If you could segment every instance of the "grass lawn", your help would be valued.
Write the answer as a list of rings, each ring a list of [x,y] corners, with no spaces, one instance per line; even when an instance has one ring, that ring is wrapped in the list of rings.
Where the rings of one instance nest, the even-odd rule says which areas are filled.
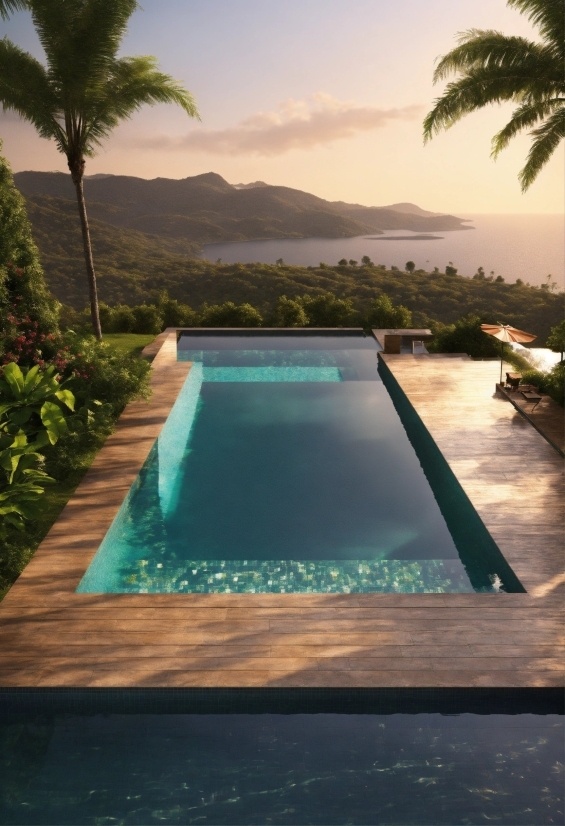
[[[156,335],[148,334],[116,333],[114,334],[103,334],[103,341],[121,353],[128,354],[136,356],[140,356],[142,349],[154,339]]]

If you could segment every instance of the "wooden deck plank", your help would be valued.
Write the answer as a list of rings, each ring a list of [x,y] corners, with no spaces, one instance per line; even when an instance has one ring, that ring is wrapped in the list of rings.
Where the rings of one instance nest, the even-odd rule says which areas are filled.
[[[512,594],[78,594],[74,591],[162,426],[191,366],[177,361],[174,331],[155,345],[152,400],[130,404],[81,485],[29,565],[0,606],[0,686],[153,687],[357,687],[561,686],[565,684],[563,621],[565,578],[563,567],[563,464],[557,453],[510,404],[494,393],[499,366],[488,362],[421,356],[387,356],[384,360],[435,441],[486,526],[528,593]]]

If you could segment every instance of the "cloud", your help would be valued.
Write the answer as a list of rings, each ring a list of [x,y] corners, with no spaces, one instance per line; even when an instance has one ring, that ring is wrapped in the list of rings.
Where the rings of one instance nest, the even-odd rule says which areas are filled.
[[[384,109],[339,100],[325,93],[319,92],[304,100],[288,100],[281,104],[276,111],[260,112],[250,116],[234,127],[214,130],[198,128],[181,137],[156,136],[136,141],[136,145],[154,149],[187,150],[217,155],[245,155],[256,154],[266,156],[280,155],[294,149],[308,149],[342,139],[352,138],[359,133],[385,127],[392,120],[412,120],[421,116],[422,106],[413,105],[401,108]]]

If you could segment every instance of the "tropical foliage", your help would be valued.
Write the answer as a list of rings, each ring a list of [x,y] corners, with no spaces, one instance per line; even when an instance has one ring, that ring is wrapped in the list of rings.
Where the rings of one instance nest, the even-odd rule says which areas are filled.
[[[10,13],[19,10],[25,9],[27,5],[26,0],[0,0],[0,19],[7,19]]]
[[[373,329],[400,328],[410,328],[412,325],[412,313],[405,307],[401,305],[395,307],[388,295],[383,294],[377,299],[373,300],[369,313],[367,322],[367,326]]]
[[[441,130],[450,128],[465,115],[491,104],[499,104],[506,101],[517,104],[511,119],[492,139],[492,154],[495,158],[515,136],[526,130],[531,130],[532,142],[526,163],[519,176],[523,192],[528,189],[565,136],[565,17],[562,0],[507,0],[509,5],[525,15],[540,31],[542,42],[533,42],[523,37],[509,36],[494,30],[469,30],[459,36],[459,45],[441,58],[434,73],[434,82],[445,80],[450,75],[458,75],[457,80],[450,82],[424,121],[424,136],[427,141]]]
[[[96,279],[83,188],[86,158],[91,157],[121,121],[128,118],[145,104],[172,103],[179,105],[193,118],[198,115],[194,99],[177,81],[159,71],[156,59],[148,56],[117,57],[130,17],[138,5],[136,0],[52,0],[27,0],[38,36],[46,56],[47,67],[5,37],[0,43],[0,101],[5,109],[12,110],[33,124],[41,137],[54,140],[58,150],[65,155],[77,195],[87,273],[93,329],[97,337],[101,338]],[[14,7],[14,0],[8,0],[8,4]]]
[[[23,530],[24,521],[37,517],[38,502],[43,494],[45,485],[55,482],[43,469],[44,458],[39,451],[49,444],[53,445],[67,432],[66,409],[73,411],[75,399],[71,391],[62,388],[59,377],[52,366],[42,373],[38,365],[23,370],[13,362],[3,366],[0,376],[0,538],[5,541],[11,529]]]
[[[552,328],[546,343],[546,346],[556,352],[560,352],[562,361],[565,350],[565,320],[558,325]]]
[[[523,371],[521,382],[524,384],[531,384],[537,387],[541,391],[549,395],[563,407],[565,404],[565,362],[562,361],[554,366],[551,370],[546,372],[536,369],[530,369]]]
[[[14,362],[5,365],[0,376],[0,430],[9,433],[16,434],[21,430],[28,436],[34,435],[34,446],[37,450],[49,443],[54,445],[67,431],[67,424],[65,418],[65,408],[74,411],[75,397],[68,388],[63,388],[63,384],[53,365],[41,372],[38,365],[24,371]]]
[[[434,339],[426,346],[429,351],[437,353],[466,353],[475,359],[494,358],[501,356],[501,344],[491,336],[485,334],[481,329],[481,319],[473,314],[459,320],[454,325],[434,325]]]
[[[160,278],[176,297],[172,298],[164,291],[156,292],[149,279],[142,281],[148,289],[133,292],[133,301],[101,306],[102,329],[109,333],[126,332],[153,333],[168,326],[247,326],[241,320],[244,315],[250,326],[322,326],[403,327],[407,326],[426,327],[435,324],[451,325],[469,314],[480,316],[483,322],[508,323],[536,334],[543,342],[563,317],[563,295],[520,283],[508,284],[503,281],[475,280],[463,277],[417,271],[411,275],[379,268],[365,268],[354,273],[341,267],[323,269],[260,264],[248,265],[217,265],[205,261],[193,260],[182,264],[184,277],[179,269]],[[67,328],[83,330],[90,317],[65,304],[61,312],[61,322]],[[231,310],[210,310],[231,303]],[[135,304],[137,294],[144,303]],[[247,310],[233,310],[246,304]],[[387,301],[392,302],[392,315]]]
[[[37,248],[32,237],[31,228],[26,214],[25,201],[14,185],[11,171],[4,158],[0,154],[0,328],[3,334],[0,338],[0,364],[8,351],[13,353],[12,360],[18,360],[23,351],[37,350],[41,342],[49,344],[48,338],[57,330],[57,303],[47,290]],[[24,326],[29,331],[31,338],[21,338]]]

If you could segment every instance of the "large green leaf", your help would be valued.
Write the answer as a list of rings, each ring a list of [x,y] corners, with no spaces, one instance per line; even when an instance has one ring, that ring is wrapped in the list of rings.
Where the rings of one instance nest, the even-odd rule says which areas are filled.
[[[20,368],[16,363],[12,362],[3,367],[3,377],[8,385],[14,396],[15,399],[20,399],[24,392],[24,377]]]
[[[26,423],[30,418],[34,411],[31,406],[26,406],[12,411],[9,416],[10,422],[15,425],[20,426]]]
[[[67,389],[55,391],[55,396],[67,406],[70,410],[74,411],[75,400],[75,396],[71,391]]]
[[[47,432],[51,444],[55,444],[59,438],[67,432],[67,424],[62,411],[58,404],[52,402],[46,401],[41,408],[40,414],[42,422]]]
[[[28,392],[34,388],[41,380],[41,376],[39,373],[39,365],[35,365],[35,366],[28,370],[27,374],[24,380],[24,389]]]

